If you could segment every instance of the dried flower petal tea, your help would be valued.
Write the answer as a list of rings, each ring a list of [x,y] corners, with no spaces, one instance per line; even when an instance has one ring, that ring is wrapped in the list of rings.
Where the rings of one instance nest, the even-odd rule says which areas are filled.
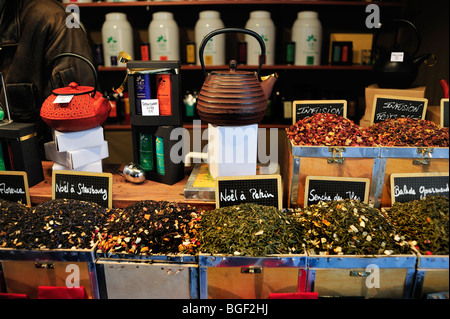
[[[336,114],[322,113],[317,113],[307,118],[299,120],[298,122],[286,129],[288,138],[297,146],[306,146],[310,145],[315,146],[370,146],[374,145],[374,141],[372,135],[367,131],[363,129],[352,121]]]
[[[275,254],[304,253],[301,245],[302,231],[293,217],[274,207],[254,204],[242,204],[238,205],[225,207],[205,212],[201,217],[200,240],[201,244],[200,251],[205,253],[216,254],[227,254],[237,256],[255,256],[260,257]]]
[[[377,123],[365,129],[368,133],[372,135],[376,144],[383,146],[404,146],[427,147],[431,146],[436,147],[449,147],[449,128],[441,128],[431,121],[417,119],[403,118],[397,118],[395,119],[388,119],[382,122]]]

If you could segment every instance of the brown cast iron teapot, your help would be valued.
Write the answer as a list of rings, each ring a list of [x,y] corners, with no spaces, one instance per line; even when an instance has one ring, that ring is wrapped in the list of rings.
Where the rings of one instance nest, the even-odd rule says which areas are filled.
[[[52,69],[55,61],[63,57],[74,57],[82,60],[88,64],[94,73],[95,83],[94,87],[86,86],[81,86],[74,82],[71,82],[68,87],[58,88],[56,90],[52,77],[49,78],[53,89],[52,93],[44,102],[40,110],[40,114],[44,122],[53,129],[64,132],[81,131],[100,126],[107,118],[111,109],[111,106],[108,99],[104,98],[100,92],[96,92],[96,88],[98,84],[97,73],[92,63],[86,58],[80,55],[72,53],[63,53],[54,57],[50,63],[50,69]],[[71,96],[70,101],[62,103],[54,103],[57,96]]]
[[[372,53],[372,58],[375,62],[373,67],[376,83],[382,88],[389,88],[402,89],[409,88],[416,78],[418,73],[419,66],[424,62],[430,66],[434,64],[436,60],[434,55],[428,53],[417,57],[415,56],[420,47],[421,41],[420,33],[413,23],[407,20],[401,19],[395,19],[385,24],[383,24],[374,37]],[[408,52],[402,48],[397,38],[401,34],[399,31],[401,23],[402,24],[413,30],[416,37],[416,47],[413,53]],[[395,33],[393,46],[387,49],[381,49],[377,45],[380,35],[384,32],[391,29],[393,26]],[[432,60],[431,63],[428,59]]]
[[[277,79],[276,76],[271,76],[259,83],[259,77],[262,65],[265,59],[265,54],[266,48],[263,40],[256,32],[247,29],[233,28],[216,29],[205,36],[200,46],[199,53],[199,57],[203,72],[205,76],[205,80],[198,97],[197,106],[197,110],[200,117],[205,122],[216,125],[227,126],[235,126],[255,124],[259,123],[263,119],[267,106],[267,101],[271,94],[273,86]],[[207,74],[205,67],[203,53],[205,46],[212,37],[219,34],[232,32],[245,33],[250,35],[257,39],[261,47],[261,53],[259,65],[257,73],[253,72],[236,70],[237,64],[233,59],[230,63],[230,71],[213,71]]]

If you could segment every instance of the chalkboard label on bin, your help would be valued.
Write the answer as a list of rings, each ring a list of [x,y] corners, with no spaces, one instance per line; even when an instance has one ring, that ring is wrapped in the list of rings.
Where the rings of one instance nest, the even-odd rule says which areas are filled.
[[[449,127],[449,98],[444,98],[446,99],[441,99],[440,118],[440,126],[443,127]]]
[[[20,202],[25,205],[30,206],[31,204],[30,199],[28,182],[27,173],[22,171],[0,171],[0,198],[14,202]]]
[[[86,172],[61,170],[59,171],[53,171],[52,176],[52,199],[73,199],[94,202],[105,207],[112,208],[112,174],[108,173],[100,173]]]
[[[293,125],[300,120],[311,116],[318,113],[328,113],[338,115],[347,118],[347,100],[303,100],[301,101],[293,101]]]
[[[405,117],[413,119],[425,119],[428,100],[424,98],[402,97],[385,95],[375,95],[373,104],[371,122],[372,125],[379,122],[383,122],[384,120]]]
[[[365,203],[368,203],[369,189],[370,180],[367,178],[352,178],[340,177],[318,176],[307,176],[305,183],[305,190],[304,205],[305,207],[319,203],[321,201],[331,201],[345,199],[349,199],[358,200]]]
[[[282,209],[281,175],[256,175],[252,176],[238,176],[216,177],[216,208],[224,207],[246,203],[254,203],[262,205],[278,207],[276,208]]]
[[[390,178],[391,192],[391,203],[398,202],[404,202],[426,198],[426,196],[444,196],[449,197],[449,173],[399,173],[397,174],[391,174]]]

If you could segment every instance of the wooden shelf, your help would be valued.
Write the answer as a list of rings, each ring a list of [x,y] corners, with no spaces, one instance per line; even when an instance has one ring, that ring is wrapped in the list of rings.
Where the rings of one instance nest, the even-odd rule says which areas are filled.
[[[126,131],[131,130],[131,125],[129,124],[104,124],[104,129],[108,131]],[[290,126],[292,124],[289,124],[267,123],[259,124],[260,129],[261,128],[286,128]],[[183,128],[188,129],[193,129],[193,124],[189,123],[190,122],[187,122],[183,123]],[[209,125],[205,123],[200,124],[201,129],[206,129]]]
[[[368,71],[372,70],[372,66],[370,65],[330,65],[307,66],[287,65],[263,65],[261,69],[272,70],[341,70]],[[114,72],[120,71],[125,72],[127,67],[109,67],[99,66],[97,71]],[[214,66],[206,66],[206,70],[228,70],[230,66],[224,65],[218,65]],[[182,65],[181,68],[183,70],[202,70],[201,66],[197,65]],[[256,70],[258,66],[254,65],[238,65],[237,70]]]
[[[327,6],[366,6],[371,3],[381,6],[401,7],[405,4],[401,1],[392,2],[378,1],[369,2],[365,1],[341,1],[333,0],[329,1],[319,0],[312,1],[312,0],[239,0],[190,0],[188,1],[145,1],[123,2],[104,2],[82,3],[64,3],[64,5],[74,4],[80,7],[128,7],[151,6],[164,6],[209,5],[256,5],[303,5],[314,6],[318,5]]]

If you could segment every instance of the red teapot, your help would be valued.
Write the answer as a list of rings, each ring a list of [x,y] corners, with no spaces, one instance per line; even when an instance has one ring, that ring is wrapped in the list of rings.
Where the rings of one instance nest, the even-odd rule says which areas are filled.
[[[41,107],[40,114],[44,122],[52,128],[59,131],[66,132],[81,131],[100,126],[107,118],[111,109],[111,106],[108,99],[104,98],[103,95],[95,90],[98,84],[97,73],[92,63],[86,58],[77,54],[71,53],[63,53],[54,57],[50,63],[51,70],[55,62],[62,57],[75,57],[81,59],[89,65],[94,73],[95,83],[94,87],[86,86],[81,86],[74,82],[71,82],[68,87],[58,88],[56,90],[52,77],[50,80],[53,90],[53,94],[46,99]]]

